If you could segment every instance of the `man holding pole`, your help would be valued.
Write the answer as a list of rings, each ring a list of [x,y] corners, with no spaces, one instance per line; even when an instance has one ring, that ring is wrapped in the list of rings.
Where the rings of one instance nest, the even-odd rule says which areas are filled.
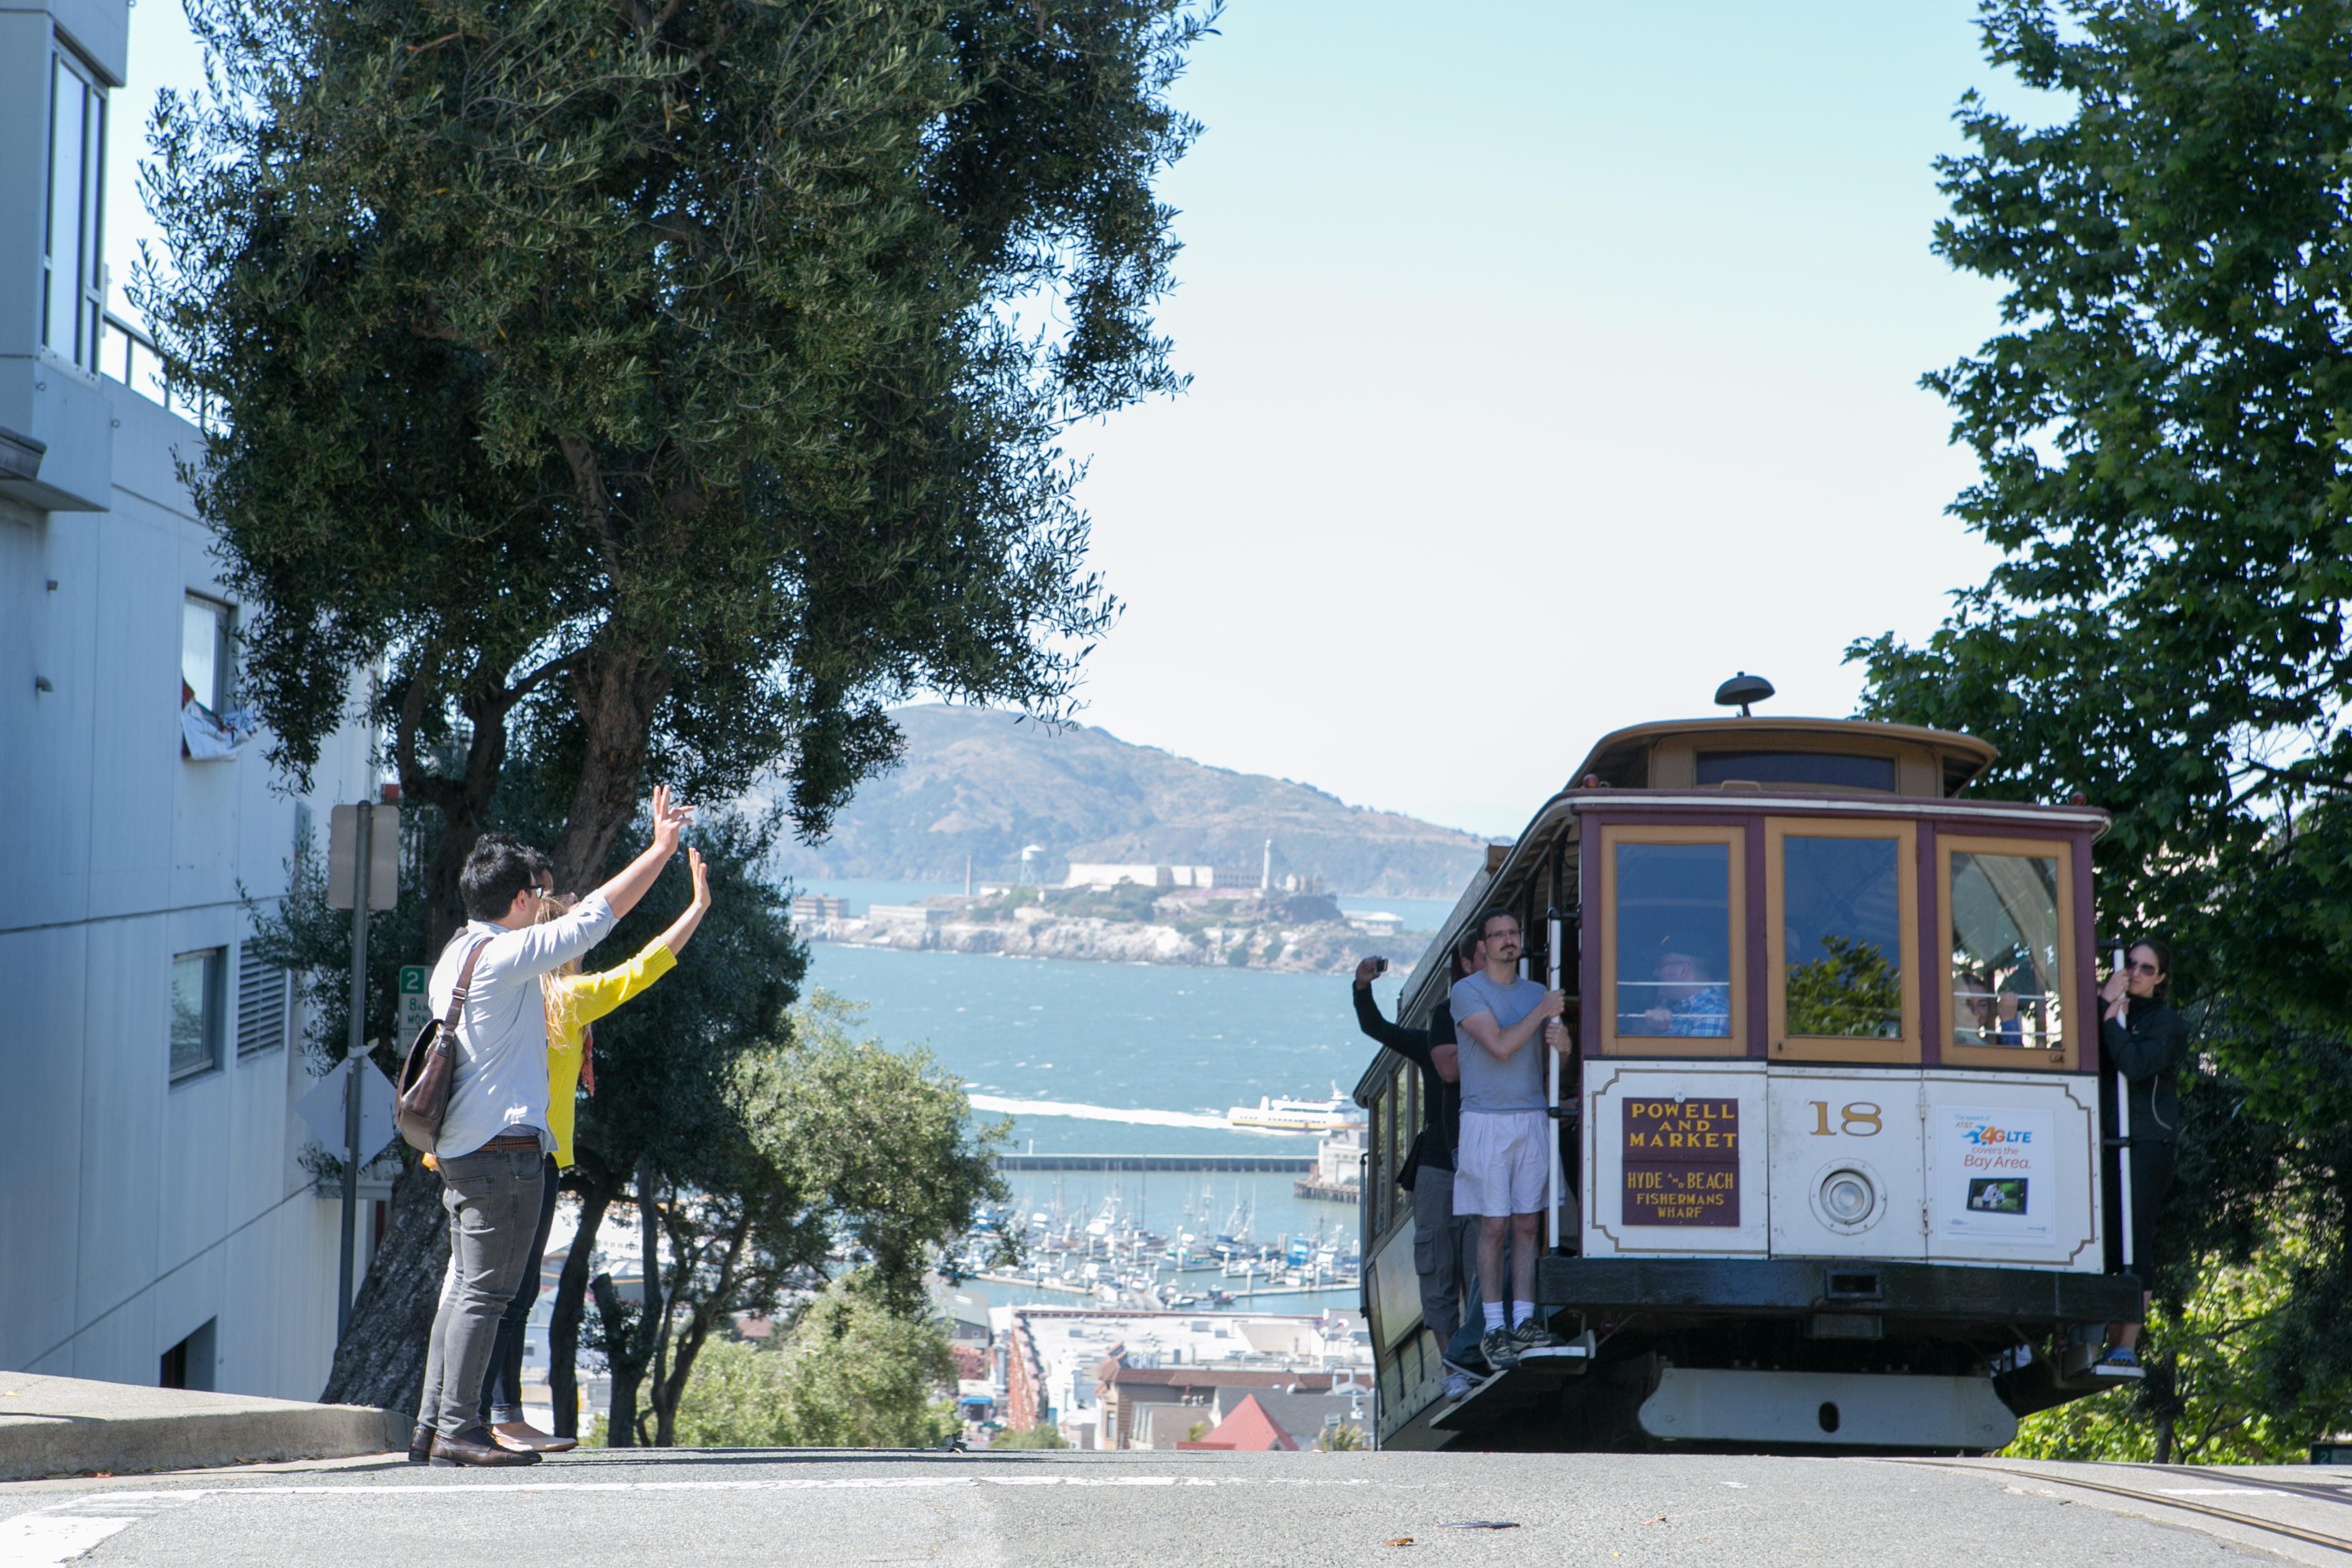
[[[1545,1028],[1565,1010],[1563,994],[1517,975],[1523,939],[1517,915],[1499,908],[1483,914],[1476,929],[1485,958],[1483,969],[1454,983],[1450,1004],[1460,1037],[1461,1131],[1454,1176],[1454,1212],[1481,1216],[1477,1262],[1486,1326],[1479,1348],[1496,1371],[1515,1365],[1522,1351],[1559,1343],[1538,1319],[1534,1297],[1539,1223],[1550,1184],[1555,1138],[1544,1063],[1545,1044],[1563,1050],[1566,1033]],[[1510,1240],[1508,1320],[1502,1286],[1506,1236]]]

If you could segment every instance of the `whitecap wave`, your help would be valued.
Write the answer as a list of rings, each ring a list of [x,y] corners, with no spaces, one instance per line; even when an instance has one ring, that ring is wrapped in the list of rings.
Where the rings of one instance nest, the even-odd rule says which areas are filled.
[[[1229,1124],[1224,1117],[1150,1110],[1113,1108],[1076,1103],[1009,1099],[992,1095],[972,1094],[967,1098],[973,1110],[1001,1114],[1057,1117],[1144,1125],[1227,1130]]]

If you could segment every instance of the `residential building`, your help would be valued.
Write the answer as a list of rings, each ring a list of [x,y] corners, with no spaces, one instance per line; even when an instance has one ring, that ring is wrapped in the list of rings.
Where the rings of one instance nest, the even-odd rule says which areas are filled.
[[[174,465],[203,460],[204,433],[157,399],[152,355],[109,306],[104,180],[109,137],[139,137],[149,95],[129,92],[128,0],[0,0],[0,989],[10,1016],[0,1047],[10,1118],[0,1149],[0,1369],[309,1398],[322,1389],[336,1332],[339,1203],[322,1200],[300,1157],[309,1136],[292,1108],[314,1082],[289,977],[252,956],[253,914],[282,895],[297,842],[323,834],[328,802],[355,800],[373,781],[364,731],[349,725],[321,757],[310,796],[291,797],[237,711],[237,605]]]
[[[1001,1371],[998,1406],[1007,1425],[1018,1430],[1041,1423],[1055,1425],[1074,1446],[1085,1447],[1165,1447],[1170,1430],[1181,1437],[1185,1427],[1155,1426],[1139,1441],[1139,1413],[1160,1405],[1188,1405],[1197,1411],[1193,1418],[1214,1424],[1213,1399],[1218,1388],[1234,1387],[1285,1392],[1323,1392],[1360,1383],[1369,1389],[1372,1363],[1360,1313],[1335,1310],[1318,1315],[1232,1312],[1201,1315],[1043,1307],[1002,1307],[989,1310]]]

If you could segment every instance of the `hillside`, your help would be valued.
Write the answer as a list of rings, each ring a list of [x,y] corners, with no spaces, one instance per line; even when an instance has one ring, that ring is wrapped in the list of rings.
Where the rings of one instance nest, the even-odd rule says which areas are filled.
[[[1058,883],[1070,862],[1201,864],[1246,868],[1254,884],[1267,838],[1275,840],[1275,875],[1317,876],[1335,894],[1454,898],[1480,859],[1483,839],[1403,816],[1353,807],[1308,785],[1200,764],[1155,748],[1129,744],[1099,729],[1074,726],[1054,735],[999,712],[933,705],[896,710],[908,745],[902,766],[864,786],[824,846],[785,845],[777,869],[793,877],[961,881],[968,858],[982,880],[1011,880],[1024,844],[1043,847],[1040,878]]]

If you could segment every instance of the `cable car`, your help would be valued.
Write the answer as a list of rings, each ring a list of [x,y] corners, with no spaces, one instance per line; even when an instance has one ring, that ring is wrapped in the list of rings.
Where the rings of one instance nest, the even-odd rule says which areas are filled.
[[[1717,694],[1740,716],[1643,724],[1608,734],[1511,845],[1495,847],[1401,993],[1398,1022],[1422,1027],[1448,999],[1454,946],[1491,910],[1516,913],[1526,934],[1525,972],[1566,991],[1572,1052],[1550,1056],[1558,1152],[1538,1275],[1538,1309],[1567,1348],[1483,1378],[1465,1398],[1446,1397],[1440,1346],[1421,1321],[1410,1199],[1395,1178],[1423,1115],[1420,1072],[1384,1050],[1354,1091],[1370,1115],[1362,1209],[1365,1302],[1378,1364],[1380,1443],[1390,1447],[1947,1454],[1991,1451],[2012,1440],[2018,1416],[2100,1391],[2136,1373],[2101,1363],[2105,1324],[2140,1318],[2140,1288],[2123,1255],[2128,1137],[2115,1137],[2117,1086],[2100,1060],[2090,847],[2109,821],[2098,809],[1959,798],[1997,752],[1963,734],[1872,721],[1752,717],[1769,683],[1744,674]]]

